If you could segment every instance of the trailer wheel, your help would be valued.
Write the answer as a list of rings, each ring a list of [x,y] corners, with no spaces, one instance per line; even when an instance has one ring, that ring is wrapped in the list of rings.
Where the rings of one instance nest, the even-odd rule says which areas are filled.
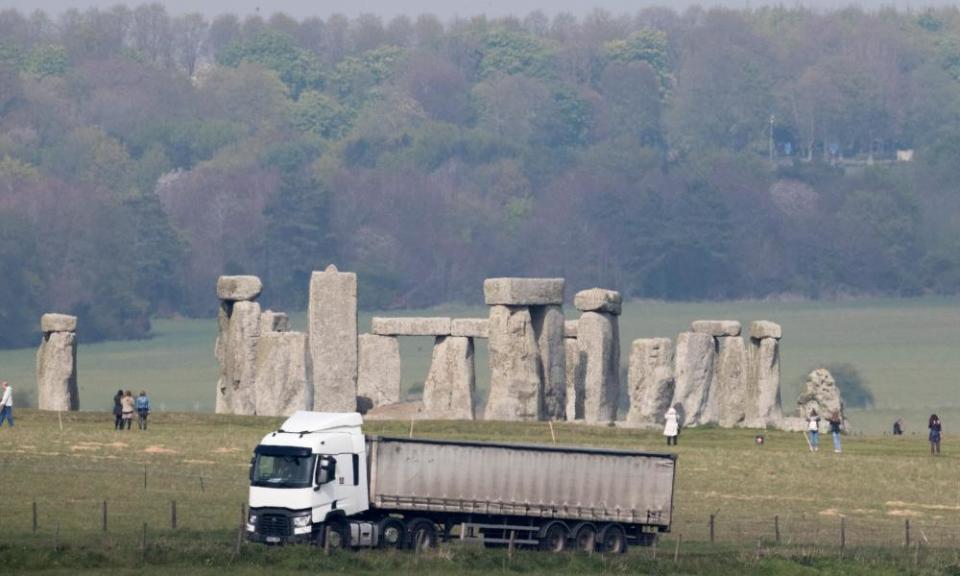
[[[321,533],[321,545],[333,549],[348,549],[351,544],[351,540],[350,527],[346,521],[342,519],[337,519],[327,522]]]
[[[419,518],[411,521],[408,526],[408,548],[413,549],[425,550],[437,546],[437,529],[435,524],[431,520],[424,518]]]
[[[579,523],[574,528],[573,532],[575,545],[577,550],[587,552],[591,552],[595,550],[597,542],[597,531],[595,526],[590,523]]]
[[[569,531],[567,527],[563,522],[556,521],[547,525],[542,531],[540,535],[540,549],[557,553],[564,551],[567,546],[567,542],[569,535]]]
[[[602,527],[599,534],[599,547],[602,552],[610,554],[621,554],[626,552],[628,546],[625,529],[619,524],[615,523],[611,523]]]
[[[403,548],[405,540],[405,529],[402,520],[395,518],[386,518],[381,520],[378,527],[380,536],[379,547],[385,549],[399,549]]]

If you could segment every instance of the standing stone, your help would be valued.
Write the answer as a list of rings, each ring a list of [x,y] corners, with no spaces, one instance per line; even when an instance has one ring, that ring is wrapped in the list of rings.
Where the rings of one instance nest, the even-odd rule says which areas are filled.
[[[630,425],[639,426],[650,426],[663,423],[665,414],[673,397],[675,384],[673,369],[673,358],[671,341],[667,338],[651,338],[649,339],[638,339],[633,342],[628,366],[628,390],[630,402],[630,409],[625,421]]]
[[[424,385],[423,398],[425,417],[431,419],[462,420],[474,420],[473,397],[475,386],[474,347],[472,338],[465,337],[441,336],[436,338],[430,370]]]
[[[842,413],[843,400],[834,378],[828,370],[823,368],[819,368],[809,373],[803,391],[798,398],[798,416],[804,418],[808,416],[814,408],[822,418],[828,418],[835,412]]]
[[[584,420],[588,423],[608,423],[616,420],[619,391],[619,328],[617,315],[605,312],[583,312],[578,323],[578,342],[581,353],[584,387]]]
[[[525,306],[492,305],[490,309],[489,336],[490,389],[484,416],[486,420],[540,420],[541,392],[539,369],[539,351],[529,309]]]
[[[782,419],[782,413],[780,393],[780,373],[779,340],[774,338],[751,339],[748,363],[747,410],[749,414],[746,420],[749,427],[757,427],[778,426]]]
[[[714,367],[714,339],[706,334],[691,332],[683,332],[677,338],[675,362],[675,391],[672,404],[678,411],[681,426],[693,427],[704,423],[703,419],[704,413],[708,406]]]
[[[721,427],[731,427],[743,425],[746,417],[747,385],[746,381],[747,371],[746,348],[743,339],[739,336],[717,337],[717,353],[714,382],[711,388],[711,396],[717,400],[717,420]]]
[[[561,305],[546,306],[533,306],[530,310],[534,331],[537,338],[541,372],[543,406],[541,408],[541,417],[550,420],[566,420],[566,381],[564,339],[565,321]]]
[[[260,327],[261,311],[258,303],[249,301],[222,301],[218,318],[219,332],[216,347],[216,355],[220,365],[220,376],[217,392],[216,413],[224,413],[253,415],[256,410],[256,368],[257,344],[260,337]]]
[[[42,410],[61,411],[75,411],[79,409],[79,396],[77,380],[77,343],[75,331],[77,321],[76,317],[60,314],[46,314],[41,318],[42,340],[37,353],[38,408]]]
[[[255,402],[257,415],[274,416],[288,416],[299,410],[309,410],[313,407],[312,388],[307,378],[306,363],[306,334],[301,332],[266,331],[262,333],[257,343],[256,370],[256,387]]]
[[[354,412],[357,408],[357,367],[358,357],[357,330],[357,274],[340,272],[331,264],[324,272],[314,271],[311,277],[308,309],[310,362],[308,366],[314,389],[314,410],[326,412]]]
[[[582,355],[578,341],[576,337],[565,337],[564,342],[566,383],[567,387],[566,396],[566,417],[567,421],[583,420],[584,414],[584,388]]]
[[[358,406],[364,412],[381,406],[398,403],[400,399],[401,385],[401,361],[397,337],[368,334],[361,334],[358,340],[359,357],[358,372]]]
[[[261,314],[261,333],[264,334],[268,332],[288,332],[290,329],[290,321],[288,315],[285,313],[268,310]]]

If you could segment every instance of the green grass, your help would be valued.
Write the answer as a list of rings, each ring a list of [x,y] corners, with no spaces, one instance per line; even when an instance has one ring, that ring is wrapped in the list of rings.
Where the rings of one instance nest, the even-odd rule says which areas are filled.
[[[952,422],[960,422],[960,397],[956,393],[960,359],[960,298],[926,298],[918,299],[873,299],[830,302],[779,302],[757,301],[678,303],[637,301],[626,304],[621,319],[622,362],[625,367],[633,338],[663,336],[674,338],[696,318],[738,319],[745,324],[754,319],[770,319],[783,324],[782,371],[783,404],[790,411],[807,372],[821,364],[851,363],[866,381],[876,398],[875,411],[851,410],[849,415],[858,431],[875,435],[886,431],[897,416],[906,419],[908,433],[924,434],[926,417],[934,410],[941,415],[949,432]],[[157,409],[176,411],[212,411],[218,369],[212,352],[217,328],[214,320],[157,320],[152,340],[85,344],[81,341],[78,363],[81,406],[84,410],[108,410],[115,389],[149,389]],[[35,353],[34,349],[0,351],[0,377],[11,381],[23,393],[35,393]],[[401,338],[404,388],[409,389],[423,382],[430,363],[431,338]],[[486,307],[447,307],[390,314],[419,315],[486,316]],[[485,390],[489,379],[485,341],[477,340],[477,361],[478,388]],[[368,330],[371,313],[360,315],[360,330]],[[293,315],[295,329],[304,329],[304,314]],[[567,314],[574,318],[577,312],[568,306]]]
[[[960,449],[947,444],[942,458],[929,457],[926,442],[917,438],[845,438],[845,454],[809,453],[801,435],[770,431],[762,448],[754,445],[752,431],[709,428],[684,431],[679,445],[673,533],[663,537],[656,562],[650,550],[634,550],[622,559],[520,552],[511,563],[502,551],[486,551],[454,544],[419,559],[410,554],[361,553],[328,558],[308,549],[269,549],[244,543],[240,558],[234,557],[235,536],[247,490],[247,466],[253,446],[283,419],[175,413],[156,414],[148,431],[113,431],[111,414],[88,412],[63,414],[63,431],[56,414],[23,409],[17,411],[17,427],[0,429],[0,514],[2,567],[17,573],[160,573],[211,574],[229,565],[231,573],[252,574],[269,566],[273,573],[478,573],[835,574],[948,574],[958,566],[955,550],[960,546]],[[551,443],[550,427],[543,423],[415,422],[414,436]],[[666,447],[656,432],[567,424],[554,425],[558,443],[659,451]],[[904,520],[910,518],[913,539],[925,539],[920,566],[913,570],[913,551],[903,551]],[[409,435],[410,422],[371,422],[364,426],[368,434]],[[847,558],[840,562],[837,545],[842,516],[846,526]],[[148,524],[148,548],[145,566],[140,547],[144,522]],[[715,514],[715,544],[709,544],[708,518]],[[682,536],[681,562],[674,566],[671,554]],[[177,501],[178,530],[171,530],[171,504]],[[102,501],[107,500],[108,532],[102,532]],[[32,531],[32,502],[38,503],[38,531]],[[781,544],[774,544],[774,516],[780,522]],[[53,553],[54,538],[63,550]],[[762,559],[755,558],[759,541]]]

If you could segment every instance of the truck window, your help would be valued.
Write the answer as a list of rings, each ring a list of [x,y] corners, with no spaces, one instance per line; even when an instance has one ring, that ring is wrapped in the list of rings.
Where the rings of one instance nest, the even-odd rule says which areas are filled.
[[[261,453],[256,456],[253,473],[252,485],[259,486],[296,488],[307,487],[312,485],[313,472],[316,456],[312,455],[307,456],[291,455],[274,455]]]

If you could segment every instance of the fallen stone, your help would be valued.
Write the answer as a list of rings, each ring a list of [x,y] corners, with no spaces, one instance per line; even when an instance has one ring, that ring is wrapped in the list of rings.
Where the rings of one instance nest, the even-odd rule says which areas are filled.
[[[577,340],[582,354],[584,390],[584,420],[588,423],[609,423],[615,421],[617,414],[617,405],[620,389],[619,376],[620,362],[619,329],[617,316],[613,313],[597,312],[584,312],[578,323],[578,335]]]
[[[566,420],[566,383],[564,337],[564,328],[565,322],[562,307],[557,305],[531,307],[531,318],[538,343],[542,388],[542,398],[541,417],[548,420]]]
[[[671,340],[667,338],[636,339],[632,345],[628,371],[628,393],[631,407],[625,420],[628,425],[641,426],[664,424],[664,414],[668,409],[674,393],[675,382],[673,372],[673,357]]]
[[[581,291],[576,294],[574,302],[576,308],[583,312],[602,312],[617,315],[621,314],[621,307],[622,303],[621,294],[616,291],[596,288]]]
[[[742,425],[746,418],[747,389],[746,376],[747,367],[746,350],[743,339],[739,336],[717,337],[717,355],[714,373],[715,379],[711,389],[711,396],[717,399],[717,419],[720,426],[728,428]]]
[[[693,332],[708,334],[715,337],[734,336],[740,336],[742,328],[740,322],[736,321],[716,320],[699,320],[692,322],[691,327]]]
[[[77,317],[71,315],[52,313],[48,313],[41,316],[41,330],[43,333],[60,332],[75,332],[77,327]]]
[[[490,307],[489,340],[490,388],[484,416],[485,420],[540,420],[541,384],[539,373],[539,351],[529,309],[524,306],[513,306],[495,305]]]
[[[287,313],[268,311],[261,313],[261,333],[274,332],[286,332],[290,330],[290,321]]]
[[[301,332],[287,332],[269,331],[261,334],[257,344],[255,393],[256,414],[267,416],[288,416],[299,410],[310,410],[313,405],[312,386],[307,377],[306,360],[306,334]]]
[[[567,421],[583,420],[584,409],[583,364],[581,352],[577,338],[564,338],[566,385],[567,383],[566,398],[566,417]]]
[[[220,363],[220,376],[217,393],[217,413],[252,415],[256,413],[256,368],[257,344],[260,337],[260,323],[261,311],[258,303],[247,301],[223,301],[221,305],[218,323],[221,331],[218,337],[217,356]]]
[[[489,278],[484,281],[484,296],[486,305],[502,305],[521,306],[563,304],[565,282],[563,278]]]
[[[357,278],[355,273],[340,272],[331,264],[324,272],[313,271],[311,278],[308,309],[308,342],[311,360],[311,377],[314,389],[314,410],[326,412],[354,412],[357,408],[357,365],[358,359],[357,328]]]
[[[750,337],[756,339],[769,338],[782,339],[782,328],[780,325],[770,321],[753,321],[750,326]]]
[[[397,337],[361,334],[358,339],[358,405],[367,411],[382,406],[399,402],[401,389],[401,359]]]
[[[447,317],[372,317],[372,333],[376,335],[391,336],[445,336],[451,334],[451,318]]]
[[[242,301],[255,300],[260,294],[262,290],[262,283],[259,277],[250,275],[243,276],[219,276],[217,284],[217,295],[220,300],[233,301]]]
[[[474,348],[472,339],[465,337],[441,336],[436,338],[433,350],[430,370],[424,385],[423,398],[424,411],[427,418],[439,420],[474,420],[473,399],[475,383]]]
[[[677,338],[675,361],[675,392],[671,405],[677,409],[680,426],[693,427],[706,423],[704,413],[708,408],[710,388],[713,378],[714,362],[715,358],[714,339],[709,335],[691,332],[683,332]]]
[[[564,338],[577,338],[577,326],[578,324],[576,320],[569,320],[564,322]]]
[[[38,406],[40,410],[61,411],[75,411],[79,409],[79,397],[77,381],[77,346],[76,333],[69,331],[50,331],[44,333],[37,355],[37,374]]]
[[[450,334],[451,336],[481,338],[488,338],[489,334],[489,318],[461,318],[452,320]]]
[[[803,391],[799,396],[797,402],[798,406],[797,413],[798,417],[803,418],[807,417],[814,408],[823,419],[829,418],[833,413],[842,414],[843,410],[843,401],[841,393],[831,373],[827,369],[819,368],[808,374]]]
[[[426,419],[426,415],[422,401],[414,401],[380,406],[367,411],[364,415],[364,420],[397,420],[404,421]]]

